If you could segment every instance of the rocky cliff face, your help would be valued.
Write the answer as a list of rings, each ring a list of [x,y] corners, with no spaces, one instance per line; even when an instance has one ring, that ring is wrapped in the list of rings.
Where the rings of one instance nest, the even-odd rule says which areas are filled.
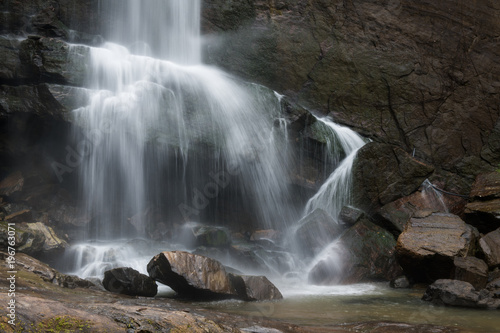
[[[260,82],[297,99],[301,103],[318,112],[331,115],[336,121],[349,125],[376,141],[393,144],[400,147],[436,168],[435,177],[443,179],[447,188],[467,192],[475,175],[482,170],[495,168],[500,162],[500,125],[498,118],[500,111],[500,68],[495,65],[500,55],[500,22],[497,18],[500,13],[500,5],[492,0],[477,2],[460,1],[360,0],[307,1],[303,0],[237,1],[205,0],[205,29],[212,33],[206,43],[208,61],[248,79]]]

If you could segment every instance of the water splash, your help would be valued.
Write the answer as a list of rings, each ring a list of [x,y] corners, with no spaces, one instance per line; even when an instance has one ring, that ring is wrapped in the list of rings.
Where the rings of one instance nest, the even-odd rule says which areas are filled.
[[[422,188],[421,195],[424,202],[424,206],[430,208],[440,211],[444,212],[449,213],[449,210],[444,200],[442,192],[438,191],[434,185],[427,179],[422,183]]]

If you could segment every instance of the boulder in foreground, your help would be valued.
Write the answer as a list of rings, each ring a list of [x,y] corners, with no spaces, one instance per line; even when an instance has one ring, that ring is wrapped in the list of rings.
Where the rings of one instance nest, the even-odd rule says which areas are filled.
[[[281,299],[282,296],[278,289],[265,277],[249,276],[243,276],[227,273],[223,265],[216,260],[204,256],[181,251],[171,251],[167,252],[162,252],[152,258],[147,267],[149,275],[155,280],[169,286],[182,297],[205,300],[224,299],[232,298],[246,300],[260,300]]]
[[[157,286],[154,280],[148,276],[140,273],[132,268],[124,267],[116,268],[104,272],[104,278],[102,282],[105,289],[112,292],[122,294],[133,296],[139,296],[152,297],[157,294]]]

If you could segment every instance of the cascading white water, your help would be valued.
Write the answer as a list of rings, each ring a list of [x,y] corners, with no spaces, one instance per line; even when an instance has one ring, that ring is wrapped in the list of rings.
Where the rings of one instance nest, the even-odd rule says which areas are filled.
[[[80,168],[81,192],[86,211],[92,220],[85,239],[92,240],[130,239],[136,237],[158,237],[159,231],[155,225],[172,226],[186,221],[202,219],[210,200],[217,201],[226,187],[228,178],[233,176],[231,185],[246,197],[240,206],[250,206],[262,226],[275,227],[295,218],[296,211],[290,204],[286,167],[289,158],[284,127],[274,125],[274,120],[279,118],[280,110],[279,97],[267,89],[239,81],[216,69],[201,64],[199,25],[200,0],[139,0],[113,1],[101,3],[104,10],[120,17],[107,27],[105,35],[110,41],[101,46],[90,49],[91,61],[88,72],[90,104],[73,112],[76,122],[93,143],[92,149]],[[75,247],[77,257],[90,256],[104,268],[114,264],[98,254],[111,251],[104,245],[89,244]],[[75,269],[82,275],[102,271],[95,267],[88,269],[88,262],[77,260]],[[150,211],[161,210],[163,220],[151,222]]]
[[[328,178],[314,196],[307,202],[304,215],[306,215],[318,208],[320,208],[327,212],[336,220],[342,207],[350,203],[351,189],[351,173],[352,165],[356,156],[357,151],[366,143],[357,133],[346,127],[336,124],[327,118],[316,118],[330,130],[328,145],[329,150],[334,151],[333,146],[337,145],[341,147],[346,156],[340,164]]]
[[[280,95],[260,86],[239,81],[217,69],[203,65],[201,61],[199,23],[200,0],[195,0],[112,0],[102,3],[103,9],[121,17],[108,26],[104,35],[110,41],[99,47],[90,48],[91,60],[88,71],[90,104],[74,111],[75,120],[94,144],[90,153],[80,168],[82,199],[92,222],[84,240],[93,241],[74,246],[71,252],[75,255],[74,270],[80,277],[99,276],[107,269],[123,264],[130,253],[130,244],[111,240],[142,238],[162,239],[175,226],[189,221],[219,223],[220,214],[207,214],[211,206],[224,205],[224,198],[231,197],[232,203],[252,214],[262,228],[285,229],[299,219],[299,208],[293,204],[287,170],[292,156],[288,147],[287,124],[281,116]],[[334,214],[329,202],[334,197],[342,197],[338,191],[347,191],[350,164],[362,140],[351,131],[325,119],[318,119],[328,130],[327,136],[333,138],[348,156],[308,204],[305,211],[321,207]],[[133,266],[141,272],[157,247],[144,252]],[[298,266],[287,253],[290,263],[289,268]],[[158,247],[164,250],[169,246],[159,242]],[[347,201],[341,198],[339,205]],[[327,149],[334,150],[333,144]]]
[[[178,64],[201,64],[200,19],[200,0],[149,0],[145,1],[131,0],[107,0],[100,3],[100,9],[102,13],[109,13],[117,18],[107,23],[103,23],[104,36],[109,40],[124,46],[134,54],[150,56],[161,59],[167,59]]]

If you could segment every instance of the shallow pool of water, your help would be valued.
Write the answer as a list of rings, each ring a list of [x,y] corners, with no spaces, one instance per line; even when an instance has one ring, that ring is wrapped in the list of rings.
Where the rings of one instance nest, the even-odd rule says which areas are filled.
[[[285,298],[281,301],[269,302],[255,302],[226,301],[207,303],[200,303],[204,308],[247,316],[256,319],[264,317],[277,319],[303,326],[325,326],[368,321],[389,321],[416,324],[426,324],[439,325],[459,328],[465,332],[500,332],[500,312],[495,310],[479,310],[438,306],[420,300],[425,289],[397,290],[389,288],[387,284],[357,284],[359,285],[324,287],[307,286],[303,288],[295,287],[282,289]]]

